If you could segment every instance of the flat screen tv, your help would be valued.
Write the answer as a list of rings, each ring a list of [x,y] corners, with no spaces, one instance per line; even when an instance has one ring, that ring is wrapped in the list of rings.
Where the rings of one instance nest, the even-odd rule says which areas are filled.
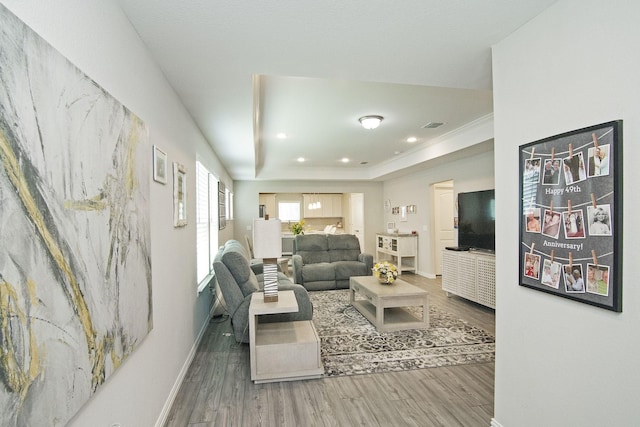
[[[458,193],[458,243],[459,247],[479,250],[491,251],[495,251],[495,190],[488,190]]]

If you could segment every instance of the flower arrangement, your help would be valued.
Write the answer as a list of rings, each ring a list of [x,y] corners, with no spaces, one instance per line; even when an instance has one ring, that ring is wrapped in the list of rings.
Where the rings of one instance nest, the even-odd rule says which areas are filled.
[[[397,278],[398,273],[397,268],[395,265],[387,261],[383,261],[381,262],[375,263],[372,269],[373,275],[382,283],[392,284]]]
[[[299,220],[301,221],[290,224],[289,228],[293,233],[294,235],[303,234],[304,234],[304,229],[305,221],[303,220]]]

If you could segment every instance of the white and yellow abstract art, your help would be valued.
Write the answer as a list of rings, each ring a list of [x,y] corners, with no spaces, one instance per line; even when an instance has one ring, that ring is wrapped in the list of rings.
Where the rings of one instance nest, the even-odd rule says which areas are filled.
[[[0,426],[57,426],[65,424],[135,349],[152,328],[152,314],[149,215],[150,147],[145,124],[0,4]]]

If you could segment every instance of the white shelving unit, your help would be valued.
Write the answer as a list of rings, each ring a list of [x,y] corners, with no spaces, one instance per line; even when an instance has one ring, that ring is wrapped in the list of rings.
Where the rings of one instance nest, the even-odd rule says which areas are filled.
[[[400,275],[404,271],[410,271],[415,273],[417,269],[417,235],[409,234],[398,234],[378,233],[376,236],[376,260],[381,261],[386,260],[391,262],[397,266]]]
[[[442,289],[448,293],[457,295],[464,298],[495,309],[495,255],[470,251],[456,251],[444,250],[442,256]]]

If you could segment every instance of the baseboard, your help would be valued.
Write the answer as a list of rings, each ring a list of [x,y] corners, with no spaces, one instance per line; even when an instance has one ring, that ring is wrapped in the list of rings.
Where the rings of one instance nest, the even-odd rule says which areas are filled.
[[[173,386],[157,420],[154,427],[161,427],[165,425],[171,408],[174,402],[181,385],[196,354],[197,349],[209,324],[209,318],[207,318],[202,327],[185,361]]]
[[[494,417],[493,419],[492,417],[490,426],[493,427],[503,427]]]
[[[416,271],[416,274],[424,277],[430,279],[436,279],[437,277],[435,274],[431,273],[429,273],[421,271]]]

